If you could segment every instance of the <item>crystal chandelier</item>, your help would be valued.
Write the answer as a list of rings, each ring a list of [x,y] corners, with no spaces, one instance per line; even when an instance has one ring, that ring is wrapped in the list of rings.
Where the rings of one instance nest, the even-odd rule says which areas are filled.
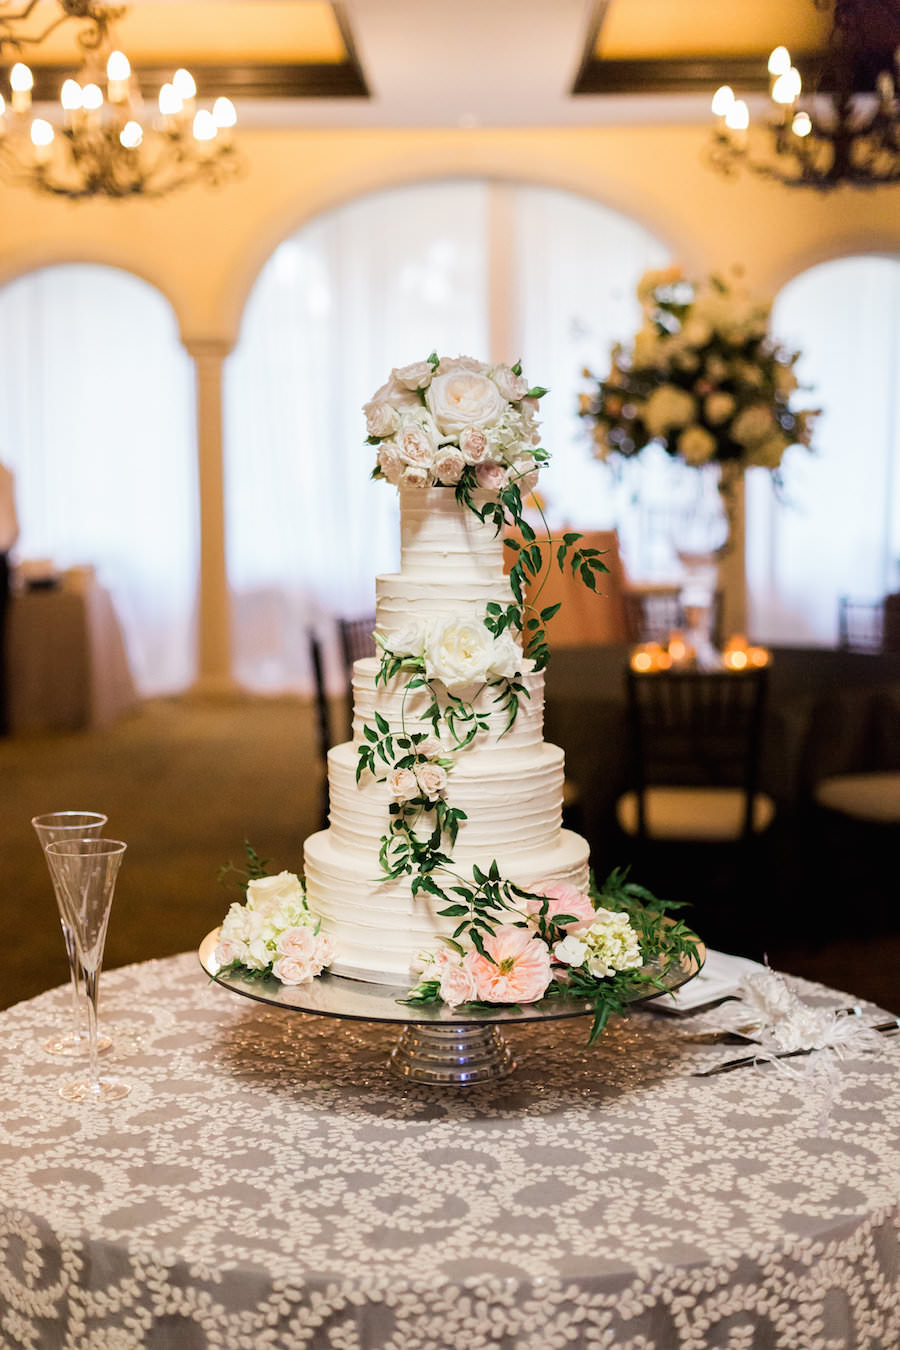
[[[825,192],[843,183],[868,188],[900,181],[900,110],[893,73],[878,67],[883,59],[872,51],[873,19],[872,0],[835,0],[832,32],[811,92],[804,94],[801,76],[784,45],[775,48],[768,59],[769,93],[774,108],[769,116],[770,152],[766,158],[752,158],[749,149],[750,107],[727,86],[720,87],[713,97],[712,110],[717,119],[709,158],[714,167],[729,176],[742,166],[788,186],[811,187]],[[900,72],[900,45],[893,53],[894,64]],[[813,0],[818,8],[828,8],[830,0]],[[891,46],[898,40],[894,31]]]
[[[8,182],[69,199],[159,197],[198,180],[216,186],[236,174],[240,162],[231,137],[237,114],[229,99],[217,98],[211,110],[196,106],[196,83],[187,69],[180,69],[160,88],[155,107],[146,110],[139,85],[128,59],[115,40],[114,23],[126,12],[91,0],[63,0],[67,15],[86,19],[89,25],[77,38],[84,54],[81,69],[62,83],[58,105],[45,116],[32,117],[33,72],[22,60],[15,62],[9,74],[10,97],[8,103],[0,93],[0,175]],[[21,40],[13,36],[9,44],[21,51]]]

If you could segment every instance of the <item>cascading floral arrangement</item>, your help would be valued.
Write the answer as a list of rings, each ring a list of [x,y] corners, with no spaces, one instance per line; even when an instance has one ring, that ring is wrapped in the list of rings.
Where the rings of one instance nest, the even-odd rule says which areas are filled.
[[[603,380],[585,372],[593,387],[581,395],[579,411],[591,431],[594,455],[602,461],[631,458],[652,442],[692,467],[720,464],[725,479],[747,468],[764,466],[777,476],[785,451],[795,443],[810,448],[817,410],[794,407],[798,383],[794,368],[799,356],[778,344],[769,331],[771,305],[754,299],[743,289],[716,276],[700,281],[687,280],[678,266],[646,272],[637,286],[645,320],[630,346],[613,345],[609,373]]]

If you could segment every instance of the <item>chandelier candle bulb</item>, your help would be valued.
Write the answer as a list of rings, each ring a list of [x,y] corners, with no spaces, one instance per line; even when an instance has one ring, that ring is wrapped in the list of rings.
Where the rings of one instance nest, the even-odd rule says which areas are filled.
[[[203,144],[208,144],[214,140],[218,133],[218,128],[211,113],[207,110],[201,109],[195,115],[193,121],[192,132],[194,139]]]
[[[183,104],[185,113],[189,115],[193,110],[193,106],[197,91],[196,82],[188,70],[184,68],[180,68],[175,71],[172,80],[172,84]]]
[[[166,119],[174,117],[181,113],[183,109],[183,101],[173,83],[167,82],[161,87],[158,98],[159,113]]]
[[[139,123],[133,120],[129,120],[125,125],[120,134],[119,139],[124,148],[129,149],[136,149],[141,145],[143,138],[143,131]]]
[[[812,123],[809,114],[804,111],[800,111],[794,115],[791,124],[791,128],[795,135],[802,138],[810,134],[812,127]]]
[[[111,103],[120,103],[127,101],[129,82],[131,75],[131,67],[128,59],[122,51],[112,51],[108,59],[106,68],[107,80],[107,97]]]
[[[102,91],[98,85],[94,83],[90,83],[84,86],[82,93],[82,101],[84,109],[91,114],[96,114],[102,109],[104,100]]]
[[[13,111],[19,113],[27,112],[31,104],[31,93],[33,86],[33,76],[31,70],[24,63],[18,62],[12,67],[10,75],[10,84],[12,93],[11,104]]]
[[[724,119],[735,102],[735,96],[731,86],[725,85],[716,90],[711,103],[711,109],[714,115],[720,118]]]
[[[52,155],[52,150],[55,134],[52,125],[44,119],[36,119],[32,122],[30,135],[34,150],[35,163],[44,164],[48,163]]]

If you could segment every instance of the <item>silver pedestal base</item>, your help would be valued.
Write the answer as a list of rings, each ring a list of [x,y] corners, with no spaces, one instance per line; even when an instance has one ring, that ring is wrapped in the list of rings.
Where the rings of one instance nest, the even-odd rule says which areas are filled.
[[[493,1082],[511,1073],[516,1068],[516,1062],[508,1045],[494,1026],[465,1025],[409,1025],[405,1027],[389,1059],[389,1066],[394,1073],[408,1081],[427,1085],[462,1086]]]

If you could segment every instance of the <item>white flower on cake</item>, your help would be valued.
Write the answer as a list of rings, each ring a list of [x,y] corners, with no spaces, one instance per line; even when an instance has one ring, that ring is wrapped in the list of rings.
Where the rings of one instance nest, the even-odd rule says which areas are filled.
[[[333,960],[329,939],[319,931],[319,921],[308,909],[302,884],[296,874],[283,871],[277,875],[256,877],[247,882],[245,903],[232,903],[223,923],[214,955],[219,970],[239,965],[256,972],[271,972],[285,984],[301,984],[317,975]]]
[[[423,657],[427,635],[427,624],[422,620],[411,617],[400,629],[384,634],[376,634],[376,639],[382,648],[394,654],[419,658]]]
[[[421,795],[430,801],[436,801],[442,794],[446,788],[448,779],[447,771],[442,765],[426,762],[415,765],[414,773]]]
[[[379,447],[377,454],[377,464],[385,479],[395,485],[399,483],[404,468],[404,464],[395,443],[385,440]]]
[[[389,791],[394,800],[399,802],[410,801],[419,795],[419,784],[415,774],[409,767],[393,768],[388,774],[386,780]]]
[[[468,427],[486,428],[495,424],[506,411],[507,401],[492,380],[483,374],[472,371],[459,370],[434,377],[425,395],[427,406],[433,417],[440,434],[452,438]]]
[[[373,436],[384,437],[390,436],[396,430],[400,423],[400,414],[397,408],[390,403],[382,400],[372,400],[364,406],[368,434]]]
[[[400,423],[394,439],[399,456],[403,463],[410,465],[430,466],[434,459],[438,444],[437,429],[432,419],[424,409],[411,409],[400,414]]]
[[[410,364],[393,370],[391,378],[394,383],[407,390],[414,391],[427,388],[432,380],[434,371],[430,362],[426,360]]]
[[[620,971],[639,968],[643,963],[638,936],[627,916],[623,912],[598,909],[589,923],[580,925],[554,946],[553,955],[555,960],[565,966],[582,968],[595,978],[605,979]]]
[[[479,618],[451,617],[437,620],[429,628],[424,654],[426,678],[440,680],[449,692],[456,693],[467,686],[492,678],[507,677],[511,665],[517,666],[512,675],[521,670],[523,659],[521,650],[507,632],[495,639]]]
[[[476,478],[478,486],[483,489],[494,492],[499,492],[507,484],[509,477],[507,470],[500,464],[488,462],[477,465],[476,470]]]
[[[465,427],[459,437],[459,448],[466,464],[477,465],[487,460],[490,454],[490,447],[486,433],[481,428],[471,427]]]

